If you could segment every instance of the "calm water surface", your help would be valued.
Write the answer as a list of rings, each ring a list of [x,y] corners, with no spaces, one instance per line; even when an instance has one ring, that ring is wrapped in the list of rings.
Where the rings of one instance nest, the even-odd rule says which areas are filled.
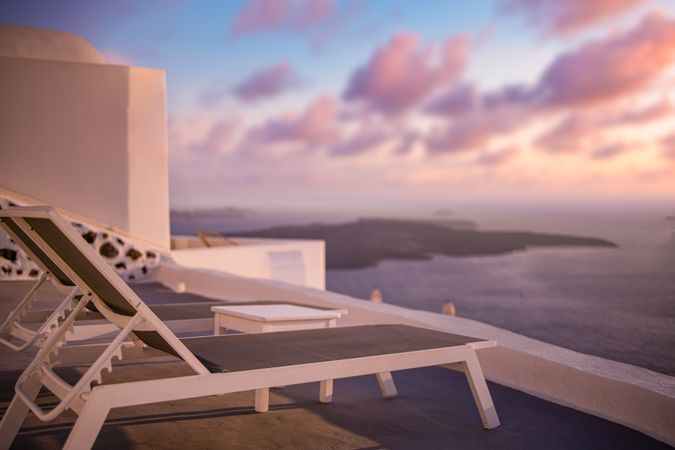
[[[380,288],[385,301],[406,307],[439,312],[447,299],[453,300],[459,316],[474,319],[581,352],[642,366],[659,372],[675,375],[675,257],[671,254],[654,252],[640,255],[619,250],[556,249],[552,250],[534,250],[506,256],[458,258],[439,256],[430,261],[385,261],[371,269],[328,271],[327,289],[366,299],[374,287]]]

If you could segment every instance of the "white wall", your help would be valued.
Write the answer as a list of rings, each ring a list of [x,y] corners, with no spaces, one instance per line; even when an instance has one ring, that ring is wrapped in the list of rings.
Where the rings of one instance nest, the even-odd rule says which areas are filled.
[[[166,88],[164,71],[143,68],[10,57],[0,57],[0,188],[12,196],[17,193],[22,199],[52,204],[68,212],[117,229],[122,232],[163,249],[168,249],[170,240],[169,221]]]
[[[186,267],[216,270],[245,277],[280,281],[292,284],[320,289],[325,289],[325,242],[317,240],[295,240],[232,238],[227,239],[238,245],[203,247],[197,238],[182,236],[173,236],[174,249],[170,253],[175,262]]]

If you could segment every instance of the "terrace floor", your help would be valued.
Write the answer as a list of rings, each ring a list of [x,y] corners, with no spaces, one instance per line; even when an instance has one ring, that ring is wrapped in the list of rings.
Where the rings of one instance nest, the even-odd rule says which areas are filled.
[[[369,449],[402,448],[511,449],[657,449],[670,447],[645,435],[617,424],[492,383],[489,385],[502,425],[494,430],[483,430],[470,391],[463,374],[442,368],[427,368],[397,372],[395,376],[400,395],[386,400],[380,397],[375,377],[369,376],[335,381],[335,402],[328,405],[318,403],[318,383],[272,389],[270,413],[260,414],[253,411],[253,394],[249,392],[121,409],[111,412],[94,447],[145,449],[172,448],[303,448],[322,449],[355,448]],[[52,422],[44,423],[29,415],[12,448],[48,449],[61,448],[75,419],[75,414],[67,414]],[[191,374],[183,363],[167,361],[117,365],[105,382]],[[17,354],[3,346],[0,350],[0,412],[4,413],[12,397],[14,383],[31,355]],[[0,282],[0,319],[5,317],[29,286],[23,282]],[[154,294],[146,287],[139,289],[148,302],[159,302],[164,296]],[[65,378],[76,377],[82,367],[68,367],[61,372]],[[38,399],[41,404],[55,403],[55,398],[45,393]],[[44,305],[52,301],[54,292],[50,291],[39,299]]]

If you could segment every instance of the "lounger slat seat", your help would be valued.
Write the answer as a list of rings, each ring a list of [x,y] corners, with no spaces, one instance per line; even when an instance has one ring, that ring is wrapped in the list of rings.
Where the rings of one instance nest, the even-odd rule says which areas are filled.
[[[37,258],[43,257],[51,261],[75,286],[71,294],[72,307],[66,308],[35,357],[18,379],[14,397],[0,423],[0,450],[8,449],[28,412],[32,411],[40,420],[51,421],[69,409],[79,415],[64,447],[71,449],[90,449],[111,409],[116,408],[252,390],[256,390],[256,411],[267,411],[267,396],[261,396],[273,386],[320,381],[320,402],[329,403],[333,398],[333,379],[376,374],[383,396],[396,395],[391,371],[452,363],[464,371],[484,427],[490,429],[500,424],[475,351],[475,346],[492,342],[479,339],[402,325],[370,325],[325,329],[179,339],[146,303],[116,274],[55,209],[48,207],[0,209],[0,218],[9,217],[31,244],[24,248]],[[73,386],[60,378],[53,368],[61,363],[70,331],[89,302],[93,302],[100,313],[120,330]],[[128,354],[153,356],[171,354],[181,359],[194,371],[194,375],[101,385],[103,370],[113,371],[113,359],[123,359]],[[48,411],[35,401],[42,387],[49,389],[60,401]],[[42,253],[31,251],[31,246],[38,246]]]
[[[369,357],[369,356],[412,352],[437,348],[444,348],[482,341],[474,338],[403,325],[368,325],[361,326],[268,333],[202,337],[182,339],[187,348],[207,366],[211,372],[231,372],[281,366],[292,364],[304,364],[316,362]]]

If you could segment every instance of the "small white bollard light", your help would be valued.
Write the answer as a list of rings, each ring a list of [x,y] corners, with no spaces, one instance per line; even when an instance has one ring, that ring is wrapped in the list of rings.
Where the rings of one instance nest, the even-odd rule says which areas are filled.
[[[441,312],[442,314],[452,316],[456,316],[456,308],[454,304],[451,300],[447,300],[445,304],[443,306]]]
[[[176,286],[174,290],[178,293],[182,293],[186,292],[186,285],[185,281],[181,280],[176,284]]]

